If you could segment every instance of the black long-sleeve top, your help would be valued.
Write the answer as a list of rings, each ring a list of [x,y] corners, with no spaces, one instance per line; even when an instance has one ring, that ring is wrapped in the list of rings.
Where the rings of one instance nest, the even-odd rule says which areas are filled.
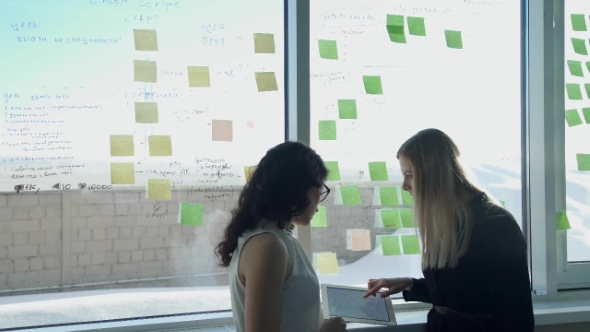
[[[403,292],[404,300],[409,301],[420,301],[434,304],[428,315],[427,332],[463,331],[526,332],[534,330],[534,320],[527,257],[526,243],[519,227],[512,215],[504,209],[490,202],[484,194],[480,194],[471,200],[474,221],[474,225],[468,249],[465,255],[461,257],[457,266],[453,268],[423,270],[424,279],[415,279],[412,290]],[[459,312],[442,314],[433,307],[442,306]],[[484,316],[475,320],[465,317],[462,313]]]

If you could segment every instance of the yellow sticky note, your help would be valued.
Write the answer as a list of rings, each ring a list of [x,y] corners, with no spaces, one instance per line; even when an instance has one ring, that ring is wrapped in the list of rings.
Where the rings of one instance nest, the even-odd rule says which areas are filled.
[[[347,249],[354,251],[367,251],[371,250],[371,235],[370,230],[366,229],[353,229],[351,230],[347,230]]]
[[[188,71],[189,87],[210,87],[210,72],[208,66],[189,66]]]
[[[147,199],[154,200],[171,200],[171,183],[170,179],[148,179]]]
[[[338,274],[339,270],[338,265],[336,253],[330,252],[325,252],[321,253],[318,253],[317,256],[318,265],[320,274]]]
[[[111,156],[134,156],[134,143],[132,135],[110,135],[110,152]]]
[[[274,36],[273,34],[263,33],[254,33],[255,54],[256,53],[275,53],[275,47]]]
[[[172,151],[171,136],[163,135],[154,135],[148,137],[149,147],[150,156],[172,156]]]
[[[158,47],[157,34],[156,30],[138,29],[134,29],[134,38],[135,50],[140,51],[158,51]]]
[[[278,87],[276,79],[275,74],[274,72],[256,72],[255,75],[257,85],[258,89],[259,92],[276,91],[278,90]]]
[[[153,83],[157,83],[157,65],[155,61],[139,60],[134,60],[134,81],[136,82]]]
[[[233,142],[233,124],[232,120],[212,120],[212,141],[220,141]]]
[[[111,184],[135,184],[135,176],[134,163],[111,163]]]
[[[155,102],[135,102],[135,119],[136,123],[159,123],[158,116],[158,104]]]
[[[244,172],[246,180],[246,182],[250,182],[251,178],[253,174],[256,169],[256,166],[248,166],[244,167]]]

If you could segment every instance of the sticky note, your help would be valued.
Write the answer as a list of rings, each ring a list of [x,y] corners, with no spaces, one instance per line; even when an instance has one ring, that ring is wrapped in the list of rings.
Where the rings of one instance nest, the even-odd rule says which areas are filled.
[[[135,102],[135,119],[136,123],[159,123],[158,114],[158,104],[155,102]]]
[[[327,214],[326,207],[324,206],[318,206],[318,210],[314,215],[311,221],[311,226],[312,228],[319,227],[327,227]]]
[[[267,53],[271,54],[275,53],[275,45],[274,36],[273,34],[265,33],[254,33],[254,37],[255,53]]]
[[[573,76],[583,77],[584,76],[581,62],[580,61],[568,60],[567,63],[570,73]]]
[[[383,94],[382,85],[380,76],[363,76],[363,81],[365,89],[365,92],[368,94],[378,95]]]
[[[399,237],[397,236],[381,236],[381,244],[384,257],[385,256],[394,256],[401,255],[401,251]]]
[[[383,206],[399,206],[399,204],[398,191],[396,187],[380,187],[379,190],[381,202],[382,207]]]
[[[388,179],[388,175],[387,171],[386,162],[369,162],[369,169],[370,177],[371,181],[387,181]]]
[[[381,220],[382,218],[384,228],[391,229],[397,229],[401,228],[402,224],[399,213],[397,209],[382,209],[380,210]]]
[[[410,35],[421,36],[426,36],[425,24],[424,19],[423,17],[410,17],[410,15],[407,19],[409,33]]]
[[[274,72],[256,72],[255,75],[258,91],[259,92],[277,91],[278,87],[276,79],[275,74]]]
[[[333,60],[337,60],[338,58],[337,42],[334,40],[324,40],[320,39],[318,41],[319,53],[321,58],[326,59]]]
[[[582,108],[582,112],[584,119],[586,123],[586,124],[590,124],[590,108]]]
[[[233,142],[233,124],[232,120],[212,120],[212,141],[220,141]]]
[[[370,230],[366,229],[353,229],[351,230],[347,230],[347,249],[354,251],[367,251],[371,250],[371,235]]]
[[[157,81],[157,65],[155,61],[139,60],[134,60],[134,82],[154,83],[158,82]]]
[[[111,163],[110,168],[111,180],[111,184],[135,184],[135,176],[134,163]]]
[[[505,207],[505,202],[501,200],[499,202],[502,207]]]
[[[348,185],[346,186],[341,186],[340,188],[343,204],[344,205],[352,206],[357,205],[361,205],[361,200],[359,188],[357,185]]]
[[[566,110],[565,113],[565,119],[569,127],[576,126],[582,124],[582,120],[579,115],[578,111],[576,109],[572,109],[570,110]]]
[[[415,228],[414,217],[413,211],[410,209],[399,209],[399,211],[403,227],[404,228]]]
[[[134,141],[132,135],[110,135],[110,152],[111,156],[134,156]]]
[[[250,182],[251,178],[254,173],[255,169],[256,171],[256,166],[247,166],[245,167],[244,168],[244,172],[246,180],[246,182]]]
[[[556,228],[558,231],[563,230],[571,229],[571,228],[568,217],[567,216],[566,211],[558,211],[556,217]]]
[[[134,38],[135,50],[140,51],[158,51],[158,47],[157,32],[156,30],[138,29],[134,29]]]
[[[585,15],[583,14],[571,14],[571,21],[572,29],[575,31],[587,31],[587,29],[585,19]]]
[[[406,38],[404,28],[404,16],[400,15],[387,15],[387,19],[386,26],[390,39],[390,41],[397,43],[406,43]]]
[[[150,156],[172,156],[172,151],[171,136],[163,135],[153,135],[148,137],[149,149]]]
[[[571,83],[566,83],[566,89],[568,97],[571,100],[582,100],[582,97],[581,88],[579,84]]]
[[[340,119],[357,119],[357,107],[356,100],[352,99],[353,100],[338,100],[338,104],[339,116]]]
[[[401,235],[401,242],[404,254],[420,254],[420,247],[417,235]]]
[[[412,205],[413,203],[413,198],[411,194],[407,191],[402,189],[401,192],[402,200],[402,204],[405,205]]]
[[[190,203],[180,203],[179,216],[178,223],[185,225],[196,226],[202,226],[203,224],[204,207],[202,204]]]
[[[197,88],[204,87],[211,87],[210,76],[210,71],[208,66],[188,66],[188,73],[189,87],[193,87]]]
[[[338,270],[338,265],[336,253],[330,252],[325,252],[323,253],[318,253],[317,256],[318,265],[320,274],[338,274],[339,268]]]
[[[148,179],[147,199],[154,200],[171,200],[171,183],[170,179]]]
[[[320,120],[318,126],[319,140],[335,140],[337,139],[336,130],[336,121],[334,120]]]
[[[584,85],[587,97],[590,98],[590,84],[587,83],[585,84]]]
[[[590,154],[576,154],[576,156],[578,168],[579,171],[590,171]]]
[[[327,181],[340,181],[341,177],[339,167],[339,163],[336,161],[324,161],[324,164],[328,170],[328,174]]]
[[[586,49],[585,39],[573,38],[571,38],[572,45],[575,52],[575,53],[583,55],[588,55],[587,48]]]
[[[445,30],[445,35],[446,43],[448,48],[459,49],[463,49],[463,45],[461,31],[449,30]]]

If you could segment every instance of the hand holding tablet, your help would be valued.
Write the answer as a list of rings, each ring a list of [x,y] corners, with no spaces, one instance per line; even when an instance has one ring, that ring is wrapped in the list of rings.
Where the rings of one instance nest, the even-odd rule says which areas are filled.
[[[323,304],[324,317],[341,317],[348,322],[354,322],[368,324],[391,325],[396,325],[396,320],[394,314],[391,300],[388,296],[382,297],[380,292],[375,292],[380,296],[372,297],[363,297],[368,291],[363,288],[321,284]]]

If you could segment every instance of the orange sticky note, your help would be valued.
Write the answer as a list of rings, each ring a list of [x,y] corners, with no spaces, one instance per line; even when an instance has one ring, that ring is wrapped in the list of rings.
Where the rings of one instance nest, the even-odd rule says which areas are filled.
[[[370,230],[366,229],[348,229],[347,232],[347,249],[354,251],[367,251],[371,250],[371,235]]]
[[[233,125],[232,120],[212,120],[212,141],[222,141],[233,142]]]

